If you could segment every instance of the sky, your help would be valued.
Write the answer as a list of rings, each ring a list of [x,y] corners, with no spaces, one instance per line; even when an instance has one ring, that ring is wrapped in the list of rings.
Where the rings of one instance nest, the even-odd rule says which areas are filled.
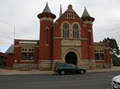
[[[48,4],[52,13],[53,13],[58,17],[55,19],[56,21],[59,16],[60,6],[61,3],[63,14],[67,9],[68,5],[71,4],[73,7],[74,11],[81,17],[85,6],[90,15],[91,16],[95,18],[93,25],[94,42],[98,42],[102,40],[107,37],[116,39],[117,42],[120,47],[120,5],[120,0],[0,0],[0,52],[5,52],[8,48],[10,45],[14,43],[14,38],[17,39],[24,39],[35,40],[39,40],[39,35],[40,27],[39,20],[37,17],[38,14],[42,12],[45,7],[45,6],[48,1]]]

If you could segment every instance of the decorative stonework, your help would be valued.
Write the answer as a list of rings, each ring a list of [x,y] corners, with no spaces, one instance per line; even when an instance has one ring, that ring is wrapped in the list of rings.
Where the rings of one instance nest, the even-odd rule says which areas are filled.
[[[65,57],[68,52],[74,52],[76,54],[77,58],[77,64],[78,66],[81,60],[81,47],[72,47],[66,46],[68,47],[61,47],[61,54],[62,62],[65,62]]]
[[[41,21],[51,21],[52,23],[53,19],[49,17],[44,17],[39,20]]]
[[[62,40],[61,43],[62,46],[81,46],[81,41],[79,40]]]
[[[26,48],[38,47],[37,45],[37,41],[29,40],[20,40],[19,43],[19,47],[28,47]]]
[[[89,24],[93,25],[93,22],[91,21],[84,21],[84,24]]]
[[[105,46],[94,46],[96,50],[99,49],[100,50],[101,49],[105,49]]]

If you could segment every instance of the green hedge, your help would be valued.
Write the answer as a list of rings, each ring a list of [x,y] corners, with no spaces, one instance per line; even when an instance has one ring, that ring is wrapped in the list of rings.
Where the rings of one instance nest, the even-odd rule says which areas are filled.
[[[113,59],[113,66],[120,66],[120,59],[118,57],[117,59]]]

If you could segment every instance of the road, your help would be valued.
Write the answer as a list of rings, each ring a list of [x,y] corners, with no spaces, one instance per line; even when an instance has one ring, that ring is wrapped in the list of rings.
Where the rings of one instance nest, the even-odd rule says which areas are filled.
[[[105,72],[103,73],[87,73],[83,75],[54,75],[56,74],[50,75],[4,75],[0,76],[0,89],[110,89],[110,86],[111,78],[115,76],[120,74],[120,72]]]

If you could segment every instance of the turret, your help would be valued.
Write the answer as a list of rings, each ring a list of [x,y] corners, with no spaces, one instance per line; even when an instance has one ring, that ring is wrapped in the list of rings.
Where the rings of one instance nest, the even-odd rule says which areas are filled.
[[[92,26],[93,22],[95,19],[89,15],[89,14],[86,8],[85,8],[81,18],[83,21],[85,28],[85,29],[88,33],[88,37],[87,35],[89,45],[93,45],[93,30]]]
[[[84,22],[93,22],[95,19],[89,15],[88,11],[87,10],[85,6],[84,11],[81,18]]]
[[[48,1],[42,13],[38,14],[37,18],[38,17],[41,21],[47,21],[45,20],[53,21],[54,18],[55,20],[56,16],[52,13],[51,12],[49,8],[48,3]]]
[[[52,40],[53,26],[53,20],[54,20],[56,16],[52,13],[48,5],[48,3],[47,3],[42,13],[38,14],[37,16],[40,20],[40,30],[39,45],[39,57],[41,68],[45,66],[41,64],[44,64],[42,62],[46,60],[49,61],[47,60],[52,60]]]
[[[93,22],[95,19],[89,15],[89,14],[86,8],[85,8],[81,18],[83,20],[84,28],[85,31],[87,35],[86,35],[88,47],[88,59],[91,60],[95,60],[94,53],[94,49],[93,36],[93,29],[92,25],[93,27]],[[90,67],[95,68],[95,65],[90,65]],[[92,64],[96,64],[94,63],[96,62],[92,63]],[[91,64],[91,63],[90,62],[90,64]]]

